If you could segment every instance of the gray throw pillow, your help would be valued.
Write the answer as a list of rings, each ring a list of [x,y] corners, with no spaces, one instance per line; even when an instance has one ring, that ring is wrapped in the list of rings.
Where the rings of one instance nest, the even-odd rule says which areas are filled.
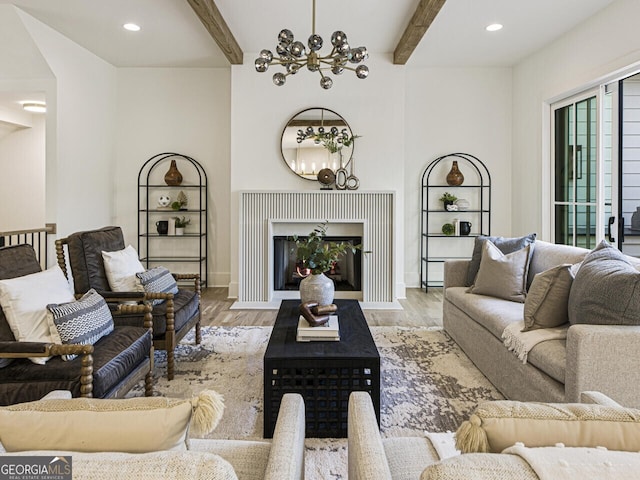
[[[600,245],[586,256],[574,279],[569,298],[569,323],[574,324],[629,325],[640,325],[640,272],[636,270],[620,251],[603,241]]]
[[[489,240],[504,254],[509,254],[521,249],[530,244],[531,245],[529,261],[533,252],[533,247],[536,237],[536,233],[532,233],[522,237],[510,237],[480,236],[476,237],[472,257],[469,264],[467,275],[466,286],[471,286],[474,282],[479,269],[482,255],[482,248],[485,241]]]
[[[136,275],[140,280],[145,292],[152,293],[167,293],[178,294],[178,289],[177,282],[171,273],[164,267],[159,266],[148,270],[144,272],[136,273]],[[161,304],[165,299],[156,299],[151,302],[155,305]]]
[[[562,264],[535,275],[526,297],[524,309],[524,315],[525,331],[543,328],[555,328],[568,322],[568,300],[574,276],[572,264]]]
[[[527,245],[523,249],[505,255],[490,241],[484,242],[480,267],[473,286],[469,288],[470,293],[492,296],[511,301],[524,303],[526,294],[526,283],[531,245]]]

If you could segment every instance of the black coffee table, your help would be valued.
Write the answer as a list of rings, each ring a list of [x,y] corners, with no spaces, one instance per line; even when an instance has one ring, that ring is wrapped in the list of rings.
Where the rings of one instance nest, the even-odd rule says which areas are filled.
[[[282,396],[286,393],[299,393],[304,397],[306,416],[306,437],[347,437],[347,415],[349,394],[354,391],[366,391],[371,395],[379,424],[380,412],[380,357],[365,318],[357,300],[335,300],[338,310],[341,340],[337,342],[296,342],[296,332],[299,315],[300,300],[283,300],[264,357],[264,438],[272,438]]]

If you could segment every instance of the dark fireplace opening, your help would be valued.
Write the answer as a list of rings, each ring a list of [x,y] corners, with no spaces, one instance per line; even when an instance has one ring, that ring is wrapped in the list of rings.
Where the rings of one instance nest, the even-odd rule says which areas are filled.
[[[274,291],[292,291],[299,290],[299,284],[304,277],[299,274],[296,262],[296,244],[286,236],[273,236],[274,246]],[[335,263],[332,269],[324,274],[334,281],[335,291],[361,291],[362,266],[362,257],[360,249],[354,253],[349,250]],[[362,243],[362,237],[344,236],[327,236],[324,240],[334,242],[348,242],[355,246]],[[298,237],[303,240],[307,237]]]

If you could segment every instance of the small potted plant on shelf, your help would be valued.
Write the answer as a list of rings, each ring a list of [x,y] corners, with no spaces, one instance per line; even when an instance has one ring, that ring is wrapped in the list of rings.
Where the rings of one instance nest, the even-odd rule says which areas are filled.
[[[349,251],[353,253],[362,249],[362,245],[354,245],[349,242],[331,242],[325,240],[328,222],[325,222],[314,229],[306,238],[301,239],[296,235],[289,238],[296,244],[296,252],[297,264],[311,272],[300,283],[300,294],[302,303],[315,302],[321,305],[330,305],[333,301],[335,288],[332,280],[324,274],[332,269],[344,254]]]
[[[183,235],[185,227],[191,223],[191,219],[187,219],[184,215],[183,217],[174,217],[175,223],[175,234],[178,235]]]
[[[444,192],[440,198],[438,199],[443,202],[444,208],[445,210],[449,211],[448,205],[449,206],[453,206],[455,201],[456,202],[457,198],[456,196],[448,192]]]
[[[188,200],[187,196],[186,195],[183,191],[180,191],[177,197],[176,201],[172,202],[170,207],[174,210],[187,210]]]

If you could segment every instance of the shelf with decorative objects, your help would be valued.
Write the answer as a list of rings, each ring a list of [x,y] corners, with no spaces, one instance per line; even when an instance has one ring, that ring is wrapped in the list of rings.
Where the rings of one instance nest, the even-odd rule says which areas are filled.
[[[142,263],[148,268],[163,264],[185,264],[184,268],[174,265],[170,270],[174,273],[199,273],[202,287],[207,287],[208,229],[208,221],[207,217],[208,205],[207,177],[204,169],[196,160],[186,155],[175,153],[162,153],[152,157],[143,164],[138,175],[138,250]]]
[[[443,265],[446,260],[461,259],[469,259],[473,250],[473,242],[477,236],[490,234],[491,216],[491,177],[484,163],[474,156],[466,153],[452,153],[437,158],[428,164],[423,173],[421,181],[421,228],[420,251],[420,286],[426,291],[431,287],[441,287],[443,283]]]

